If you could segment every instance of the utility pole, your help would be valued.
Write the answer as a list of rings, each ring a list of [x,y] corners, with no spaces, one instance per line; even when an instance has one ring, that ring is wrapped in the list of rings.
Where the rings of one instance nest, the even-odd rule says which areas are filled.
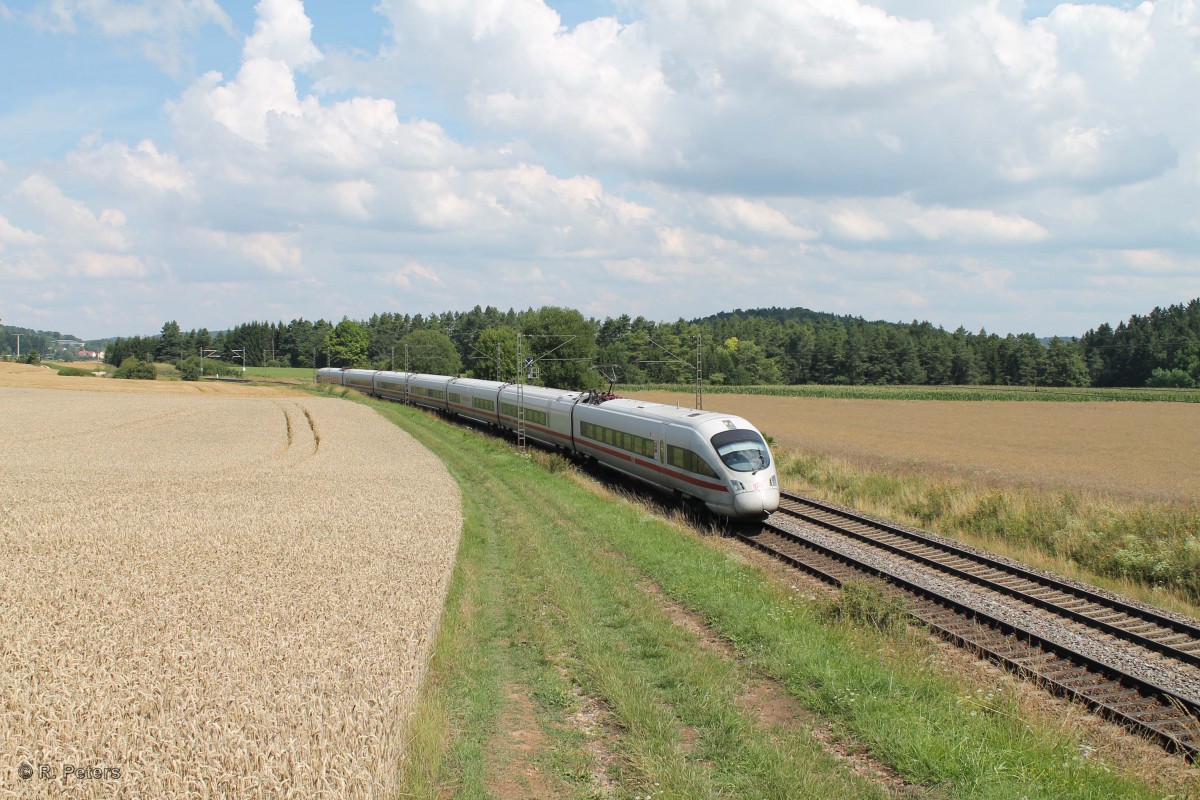
[[[235,349],[231,348],[231,352],[234,358],[241,357],[243,361],[242,375],[244,375],[246,371],[246,348]]]
[[[200,376],[203,377],[204,373],[204,359],[210,357],[219,357],[218,355],[220,351],[216,349],[205,348],[201,347],[200,350]]]
[[[20,359],[20,338],[23,334],[17,333],[11,334],[17,338],[17,342],[16,359],[18,362]]]
[[[697,410],[703,410],[702,357],[702,334],[698,332],[696,336],[696,353],[694,365],[695,369],[695,401]],[[651,343],[672,357],[662,360],[640,360],[638,364],[679,363],[688,366],[693,366],[692,362],[685,361],[658,343],[651,339]]]
[[[526,436],[524,406],[524,395],[523,390],[526,370],[532,370],[533,363],[532,359],[527,365],[523,350],[524,334],[518,331],[517,338],[517,361],[518,365],[517,386],[518,398],[517,411],[517,447],[519,452],[523,454],[526,452]]]
[[[523,455],[526,451],[526,437],[524,395],[524,385],[526,380],[532,380],[535,375],[535,366],[538,361],[545,360],[557,361],[574,359],[550,359],[549,356],[574,340],[578,335],[535,334],[527,335],[517,331],[517,367],[518,371],[516,385],[518,396],[517,435],[517,448]],[[552,336],[566,339],[559,344],[536,358],[524,354],[524,342],[526,338],[549,338]]]

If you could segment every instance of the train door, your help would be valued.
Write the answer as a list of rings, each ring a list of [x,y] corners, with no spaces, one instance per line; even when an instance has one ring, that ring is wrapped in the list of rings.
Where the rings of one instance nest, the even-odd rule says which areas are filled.
[[[692,428],[671,423],[664,423],[660,463],[668,470],[668,474],[677,484],[681,488],[685,487],[686,482],[675,476],[686,471],[686,461],[683,454],[692,449]]]
[[[654,456],[656,461],[660,467],[666,464],[666,458],[667,448],[665,439],[666,435],[667,423],[660,423],[657,427],[657,431],[654,440]]]

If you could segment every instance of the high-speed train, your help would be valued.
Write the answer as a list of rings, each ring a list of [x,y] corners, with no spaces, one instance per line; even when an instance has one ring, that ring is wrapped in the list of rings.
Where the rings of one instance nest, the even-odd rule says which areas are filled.
[[[590,391],[580,392],[491,381],[426,374],[352,369],[325,368],[318,371],[317,382],[346,386],[370,395],[410,403],[512,431],[517,430],[522,421],[526,437],[543,445],[596,461],[616,471],[704,504],[714,513],[728,517],[761,517],[777,509],[780,496],[776,471],[769,448],[760,432],[745,419],[731,415],[622,398]]]

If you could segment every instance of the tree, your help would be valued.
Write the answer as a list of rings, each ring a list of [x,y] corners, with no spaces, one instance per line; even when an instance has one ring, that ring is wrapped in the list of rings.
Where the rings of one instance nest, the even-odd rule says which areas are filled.
[[[1181,369],[1168,370],[1155,368],[1152,372],[1151,376],[1146,382],[1146,387],[1165,388],[1196,388],[1196,382],[1189,373]]]
[[[345,317],[326,338],[325,345],[328,352],[330,366],[349,368],[362,368],[368,366],[369,337],[362,325]]]
[[[525,355],[527,360],[532,359],[539,375],[536,382],[546,386],[577,390],[600,387],[603,378],[591,368],[596,352],[595,326],[576,310],[548,306],[526,314],[522,327],[525,335]]]
[[[200,378],[201,360],[198,355],[179,360],[175,363],[175,367],[179,371],[181,380],[188,381],[198,381]]]
[[[494,380],[511,380],[517,375],[517,334],[515,330],[503,326],[479,331],[473,348],[472,365],[470,372],[472,377]]]
[[[1046,359],[1047,363],[1045,383],[1050,386],[1067,387],[1085,387],[1090,385],[1090,377],[1084,357],[1078,347],[1055,336],[1048,345]]]
[[[163,325],[159,339],[154,348],[154,360],[161,362],[174,362],[184,357],[184,338],[177,322],[173,320],[167,322]]]
[[[413,331],[397,342],[397,356],[404,352],[407,369],[412,372],[446,375],[458,375],[462,368],[462,361],[451,339],[445,334],[436,330],[422,329]]]
[[[154,364],[134,357],[125,358],[121,365],[114,373],[114,378],[141,380],[155,380],[157,376],[157,371]]]

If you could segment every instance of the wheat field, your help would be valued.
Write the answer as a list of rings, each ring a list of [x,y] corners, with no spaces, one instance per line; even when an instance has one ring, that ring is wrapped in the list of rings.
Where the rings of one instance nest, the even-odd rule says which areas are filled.
[[[392,795],[402,760],[405,725],[436,630],[461,531],[460,496],[442,463],[368,408],[331,398],[94,392],[0,386],[0,602],[5,625],[0,654],[0,797],[209,798],[354,798]]]

